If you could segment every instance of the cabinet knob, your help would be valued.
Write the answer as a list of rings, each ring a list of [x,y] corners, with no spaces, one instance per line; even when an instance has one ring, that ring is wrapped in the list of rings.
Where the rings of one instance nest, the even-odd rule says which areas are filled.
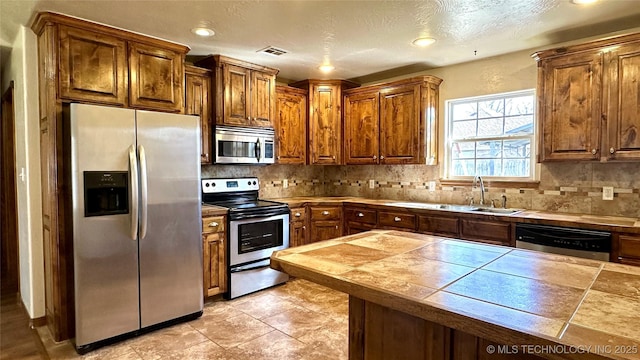
[[[278,161],[281,157],[279,156],[277,156]]]
[[[609,150],[610,154],[614,154],[615,152],[615,150],[612,146]]]
[[[212,227],[218,227],[219,225],[219,223],[217,222],[212,222],[207,226]]]
[[[380,159],[383,160],[384,160],[384,156],[380,156]]]
[[[329,211],[324,211],[323,210],[322,215],[326,215],[324,216],[329,215]]]
[[[332,155],[332,159],[335,160],[336,158],[335,154],[333,157]]]
[[[364,217],[364,214],[360,212],[356,215],[359,217]]]
[[[306,229],[306,225],[304,225],[303,224],[302,229]]]
[[[337,225],[336,224],[335,229],[338,229],[340,227]]]
[[[394,221],[396,222],[400,222],[402,219],[401,218],[396,216],[395,218],[394,216]]]
[[[593,149],[592,148],[591,153],[595,155],[597,153],[597,149]]]
[[[377,157],[375,154],[373,157],[373,160],[376,160],[377,158]]]
[[[293,215],[296,217],[300,217],[301,215],[301,213],[297,212]]]

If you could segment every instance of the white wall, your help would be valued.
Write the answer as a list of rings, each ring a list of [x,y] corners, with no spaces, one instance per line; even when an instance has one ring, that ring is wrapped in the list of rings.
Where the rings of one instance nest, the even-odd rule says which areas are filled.
[[[44,270],[41,206],[41,187],[39,151],[39,100],[38,85],[37,36],[28,28],[22,26],[12,46],[11,54],[7,62],[2,65],[2,91],[6,90],[10,81],[14,80],[15,142],[18,226],[19,246],[20,296],[31,318],[45,317]],[[24,169],[24,180],[20,178],[21,169]]]

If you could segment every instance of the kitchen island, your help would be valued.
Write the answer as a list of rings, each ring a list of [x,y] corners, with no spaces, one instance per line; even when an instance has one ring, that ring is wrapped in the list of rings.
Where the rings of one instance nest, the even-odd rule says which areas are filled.
[[[349,294],[349,359],[640,359],[640,268],[596,261],[405,232],[376,230],[292,248],[273,253],[270,267]]]

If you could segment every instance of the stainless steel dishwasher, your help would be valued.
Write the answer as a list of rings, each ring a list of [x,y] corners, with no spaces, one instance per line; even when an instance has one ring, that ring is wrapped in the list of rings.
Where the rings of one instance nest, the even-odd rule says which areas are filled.
[[[578,257],[603,261],[609,261],[611,249],[611,233],[604,231],[598,231],[564,227],[518,223],[516,225],[516,248],[534,250],[544,252]]]

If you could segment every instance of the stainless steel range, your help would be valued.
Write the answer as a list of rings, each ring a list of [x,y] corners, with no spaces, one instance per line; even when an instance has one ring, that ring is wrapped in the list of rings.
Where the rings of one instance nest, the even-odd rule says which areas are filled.
[[[204,203],[228,208],[228,244],[227,248],[228,270],[228,291],[224,298],[231,299],[266,288],[285,282],[290,278],[287,274],[269,268],[269,258],[274,251],[285,249],[289,247],[289,209],[287,204],[258,199],[259,183],[257,178],[216,178],[214,179],[202,179],[202,199]]]

